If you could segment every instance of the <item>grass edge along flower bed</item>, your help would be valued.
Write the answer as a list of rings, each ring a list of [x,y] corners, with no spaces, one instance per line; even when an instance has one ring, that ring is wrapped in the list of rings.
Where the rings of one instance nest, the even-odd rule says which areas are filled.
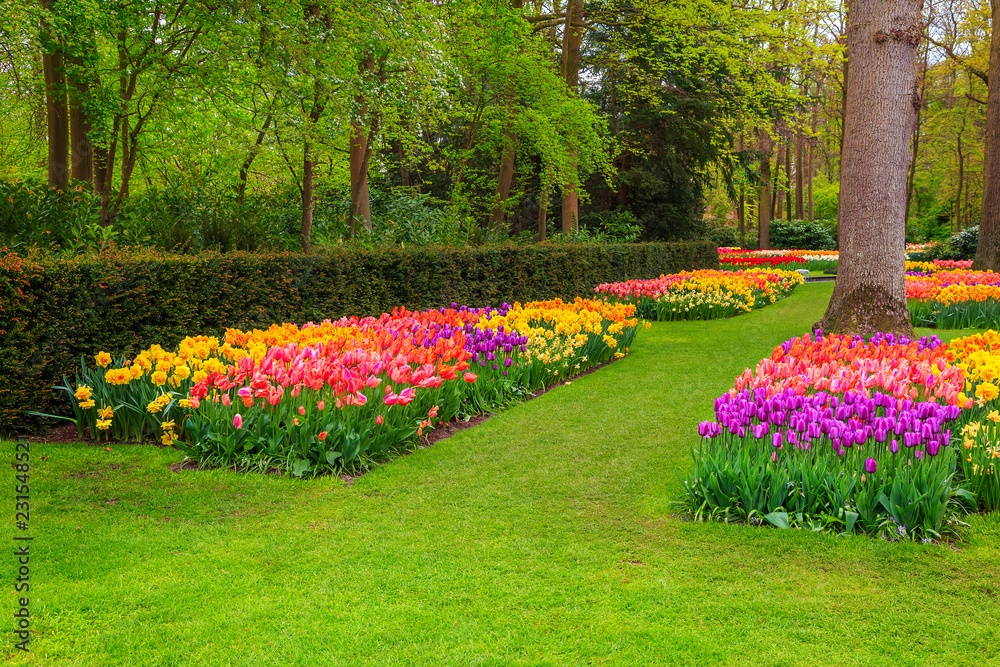
[[[996,386],[985,392],[976,386],[977,401],[965,395],[966,377],[950,347],[933,338],[916,341],[879,334],[870,340],[817,332],[815,338],[807,334],[777,346],[771,356],[737,378],[733,388],[715,401],[716,420],[699,423],[700,446],[692,451],[694,470],[683,478],[687,509],[696,519],[720,519],[850,533],[858,531],[891,539],[936,540],[955,529],[960,513],[976,506],[976,497],[959,476],[962,453],[954,438],[977,406],[981,408],[996,397]]]
[[[517,402],[530,392],[626,354],[639,328],[634,306],[579,299],[567,303],[557,300],[503,306],[499,309],[454,307],[418,312],[397,309],[378,318],[346,318],[298,327],[289,323],[251,332],[229,329],[224,342],[209,336],[188,337],[172,352],[155,345],[130,359],[99,352],[94,369],[83,361],[74,386],[66,382],[59,388],[69,397],[79,434],[127,440],[153,434],[201,464],[252,469],[281,468],[299,476],[362,468],[410,446],[424,432],[462,415],[480,414]]]

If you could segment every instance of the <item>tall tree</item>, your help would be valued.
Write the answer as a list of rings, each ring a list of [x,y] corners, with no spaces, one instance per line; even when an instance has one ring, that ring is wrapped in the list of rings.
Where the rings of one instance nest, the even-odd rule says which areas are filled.
[[[581,46],[586,25],[584,13],[584,0],[567,0],[565,23],[563,39],[562,62],[561,70],[567,86],[572,93],[577,93],[579,85],[580,57]],[[570,232],[577,228],[579,220],[579,196],[577,179],[571,174],[570,179],[562,185],[562,232]],[[576,148],[571,150],[571,159],[575,163]]]
[[[841,222],[838,278],[826,314],[818,326],[825,331],[858,334],[881,332],[908,333],[913,332],[905,299],[905,199],[912,133],[919,104],[915,56],[922,32],[920,0],[899,0],[893,4],[882,0],[855,0],[849,9],[847,46],[851,60],[847,83],[846,125],[843,144],[839,209]]]
[[[980,215],[979,240],[974,265],[974,269],[1000,271],[1000,0],[991,0],[991,36],[989,57],[988,92],[986,111],[986,118],[981,210]]]
[[[48,183],[50,187],[65,189],[70,176],[69,153],[69,110],[67,99],[63,40],[54,26],[56,15],[53,0],[40,0],[42,12],[40,33],[42,49],[42,58],[45,82],[46,110],[48,134]]]

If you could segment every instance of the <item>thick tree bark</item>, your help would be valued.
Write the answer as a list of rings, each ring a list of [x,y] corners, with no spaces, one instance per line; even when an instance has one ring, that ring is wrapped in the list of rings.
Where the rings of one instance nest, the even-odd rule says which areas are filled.
[[[562,74],[568,88],[575,94],[578,90],[580,53],[585,23],[583,14],[584,0],[567,0],[562,56]],[[578,186],[575,182],[563,183],[562,192],[562,232],[569,232],[577,229],[579,214],[579,201]],[[575,170],[577,153],[575,148],[570,151],[572,165]]]
[[[43,10],[40,33],[42,46],[42,58],[45,83],[48,142],[48,186],[62,189],[66,188],[70,175],[68,160],[69,152],[69,116],[63,54],[59,38],[55,35],[51,25],[47,19],[47,13],[51,8],[51,0],[40,0],[40,5]]]
[[[989,64],[986,121],[984,136],[984,157],[982,195],[980,214],[979,237],[974,269],[1000,271],[1000,0],[992,0],[992,32]]]
[[[759,136],[759,148],[761,156],[759,179],[760,179],[760,191],[758,209],[758,249],[769,249],[769,226],[771,218],[771,183],[770,155],[772,148],[772,144],[770,136],[766,130],[761,130]]]
[[[844,139],[839,202],[841,225],[841,244],[838,276],[828,310],[819,325],[824,331],[868,335],[876,332],[913,333],[905,298],[905,198],[911,139],[919,102],[915,58],[922,29],[920,0],[898,0],[892,4],[876,0],[854,0],[848,18],[848,50],[852,57],[848,80],[846,116],[850,119]]]

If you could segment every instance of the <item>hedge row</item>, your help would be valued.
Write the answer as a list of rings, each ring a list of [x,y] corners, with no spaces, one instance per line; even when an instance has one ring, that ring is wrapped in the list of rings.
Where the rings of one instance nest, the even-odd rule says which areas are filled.
[[[0,433],[31,427],[24,410],[57,411],[65,399],[48,390],[66,374],[71,377],[82,355],[92,355],[100,350],[131,354],[154,343],[170,347],[189,334],[222,334],[227,327],[265,327],[273,323],[317,321],[347,315],[376,315],[398,306],[416,309],[445,306],[453,302],[479,306],[508,302],[593,295],[593,287],[602,282],[651,277],[694,268],[718,268],[717,253],[713,243],[505,246],[465,249],[438,248],[341,250],[316,255],[231,253],[176,256],[144,251],[113,251],[94,257],[63,260],[46,259],[27,261],[10,253],[0,257]]]

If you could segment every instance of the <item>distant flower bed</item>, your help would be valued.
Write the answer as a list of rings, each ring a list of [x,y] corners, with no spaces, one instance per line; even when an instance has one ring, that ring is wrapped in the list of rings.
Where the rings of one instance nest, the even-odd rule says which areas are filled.
[[[749,256],[736,255],[720,257],[720,265],[741,268],[772,267],[803,268],[806,264],[807,260],[801,257],[785,256],[773,256],[769,257],[763,256]]]
[[[224,340],[206,336],[189,337],[173,351],[155,345],[129,359],[100,352],[95,359],[97,367],[83,366],[74,385],[65,384],[80,434],[126,440],[152,435],[183,450],[192,460],[208,464],[280,468],[298,476],[356,467],[412,445],[426,430],[441,426],[457,416],[483,413],[522,398],[530,391],[573,376],[593,366],[625,355],[638,330],[635,305],[578,299],[570,303],[558,300],[505,305],[498,309],[457,307],[415,312],[399,309],[378,318],[348,318],[307,325],[281,324],[262,331],[227,330]]]
[[[715,401],[716,420],[699,424],[702,445],[694,455],[694,471],[684,480],[689,507],[696,516],[847,532],[860,531],[893,539],[938,539],[954,526],[963,507],[992,510],[1000,506],[1000,455],[994,437],[1000,432],[996,380],[1000,375],[1000,333],[955,340],[950,346],[933,337],[916,340],[879,335],[870,339],[806,334],[776,347],[772,355],[738,377],[732,389]]]
[[[943,329],[983,328],[1000,326],[1000,274],[989,271],[976,271],[961,269],[953,269],[935,262],[930,268],[924,263],[909,263],[906,279],[906,296],[912,322],[917,326],[930,326]]]
[[[932,261],[907,261],[905,264],[905,271],[915,273],[924,273],[928,274],[943,270],[968,269],[972,268],[973,260],[934,260]]]
[[[792,269],[802,268],[811,271],[835,270],[839,257],[837,251],[821,250],[788,250],[784,249],[770,250],[744,250],[736,248],[719,248],[720,265],[724,268],[728,266],[741,267],[749,267],[765,265],[772,266],[781,266]]]
[[[639,317],[661,321],[726,318],[767,305],[786,295],[804,280],[798,272],[775,269],[752,269],[738,272],[706,270],[679,273],[650,280],[638,280],[601,284],[594,290],[618,303],[633,305]]]

